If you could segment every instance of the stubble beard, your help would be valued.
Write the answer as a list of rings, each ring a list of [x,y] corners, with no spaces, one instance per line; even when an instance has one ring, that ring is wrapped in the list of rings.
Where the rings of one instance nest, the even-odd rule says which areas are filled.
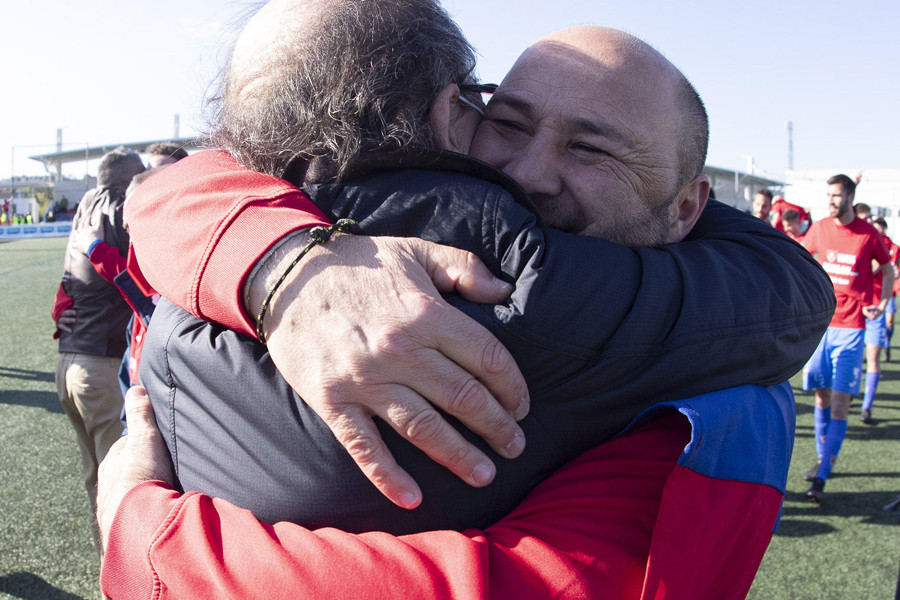
[[[539,214],[548,227],[575,234],[597,237],[613,243],[629,247],[660,247],[667,242],[669,230],[669,207],[674,198],[658,206],[639,216],[623,215],[616,219],[599,219],[592,223],[588,223],[586,218],[580,210],[564,210],[553,198],[533,198]]]

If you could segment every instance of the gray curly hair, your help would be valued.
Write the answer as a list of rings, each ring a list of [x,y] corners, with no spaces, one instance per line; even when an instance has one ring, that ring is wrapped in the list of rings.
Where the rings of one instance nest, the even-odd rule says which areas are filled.
[[[346,171],[350,161],[364,152],[435,147],[427,119],[430,105],[444,86],[452,82],[462,86],[475,83],[475,51],[437,0],[326,0],[318,4],[313,26],[308,19],[278,23],[272,35],[253,57],[252,74],[233,56],[219,79],[218,90],[212,100],[214,119],[210,142],[231,152],[244,167],[280,176],[294,158],[312,161],[336,178]],[[288,10],[308,7],[301,2],[290,5]]]

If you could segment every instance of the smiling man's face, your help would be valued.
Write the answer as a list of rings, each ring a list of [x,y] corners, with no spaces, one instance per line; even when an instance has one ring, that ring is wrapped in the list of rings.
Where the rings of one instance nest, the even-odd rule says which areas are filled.
[[[852,210],[853,194],[848,194],[844,189],[843,184],[828,184],[826,195],[828,203],[829,216],[844,220]]]
[[[678,149],[680,119],[675,90],[678,74],[670,64],[654,53],[638,49],[619,31],[607,37],[592,37],[586,45],[559,41],[542,41],[528,49],[516,63],[490,101],[472,146],[472,155],[501,169],[520,183],[531,196],[547,225],[570,232],[593,235],[628,245],[657,245],[669,241],[670,201],[679,192]]]

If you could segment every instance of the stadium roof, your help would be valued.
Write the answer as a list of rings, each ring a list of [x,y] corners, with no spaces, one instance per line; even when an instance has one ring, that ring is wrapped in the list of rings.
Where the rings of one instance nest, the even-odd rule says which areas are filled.
[[[53,166],[59,174],[61,165],[73,162],[98,159],[111,150],[118,147],[123,146],[141,153],[150,145],[156,143],[176,143],[188,150],[195,150],[202,147],[201,139],[196,137],[188,137],[184,138],[171,138],[138,142],[120,143],[103,145],[30,156],[29,158],[43,163],[49,172]]]

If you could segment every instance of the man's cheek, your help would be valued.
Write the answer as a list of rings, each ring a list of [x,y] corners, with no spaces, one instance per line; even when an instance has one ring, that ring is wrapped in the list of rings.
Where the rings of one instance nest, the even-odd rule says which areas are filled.
[[[470,156],[488,163],[500,169],[509,162],[510,145],[488,121],[482,121],[477,128],[475,132],[470,150]]]

